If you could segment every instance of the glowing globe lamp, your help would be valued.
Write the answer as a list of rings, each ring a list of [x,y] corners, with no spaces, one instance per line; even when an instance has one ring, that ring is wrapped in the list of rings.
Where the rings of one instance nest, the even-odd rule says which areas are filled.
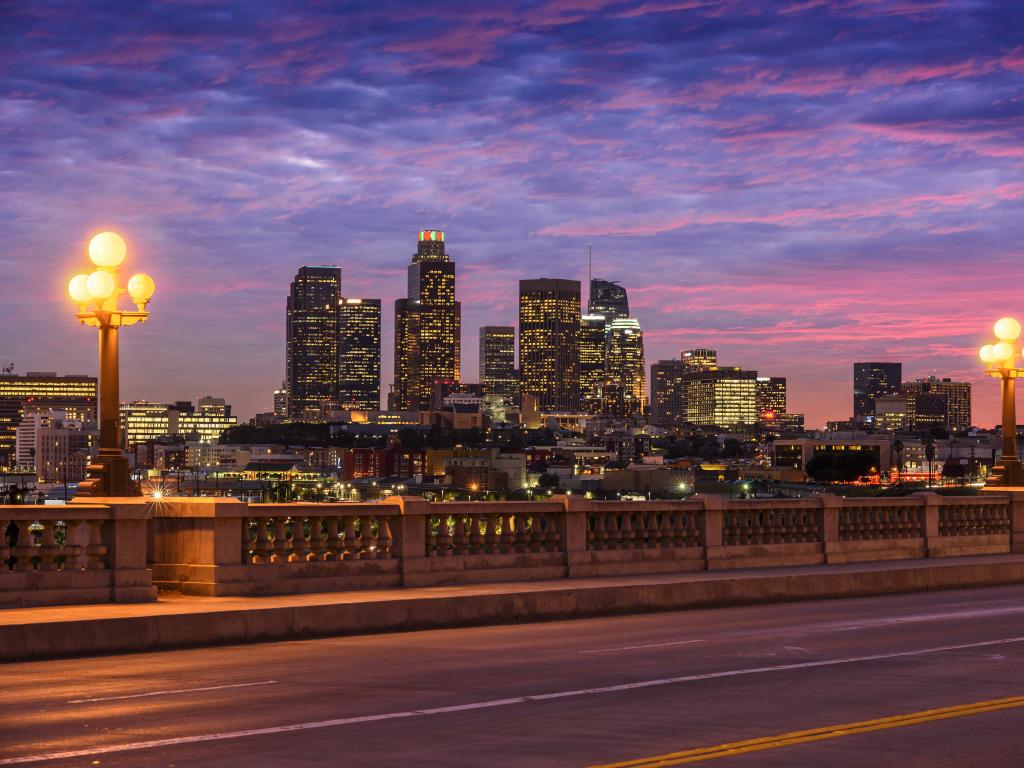
[[[1011,341],[1015,340],[1020,336],[1022,328],[1020,323],[1015,319],[1011,317],[1003,317],[994,324],[994,332],[997,338],[1003,341]]]
[[[126,256],[126,245],[123,239],[116,233],[107,231],[99,233],[91,239],[88,248],[90,260],[97,266],[103,268],[115,268],[123,262]]]

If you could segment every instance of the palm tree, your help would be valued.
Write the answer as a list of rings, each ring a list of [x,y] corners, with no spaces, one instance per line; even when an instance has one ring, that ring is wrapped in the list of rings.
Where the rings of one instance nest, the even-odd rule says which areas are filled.
[[[902,441],[897,438],[892,444],[892,451],[896,454],[897,460],[897,483],[901,483],[902,477],[902,471],[903,463],[902,459],[904,448]]]
[[[935,457],[935,447],[933,438],[929,437],[926,441],[925,446],[925,457],[928,463],[928,487],[931,487],[932,481],[932,463]]]

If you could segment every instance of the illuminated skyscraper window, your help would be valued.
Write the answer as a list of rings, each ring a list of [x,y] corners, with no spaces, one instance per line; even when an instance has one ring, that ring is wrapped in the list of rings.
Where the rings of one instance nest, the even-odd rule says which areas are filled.
[[[316,411],[324,401],[335,401],[337,392],[338,338],[338,308],[341,284],[341,269],[335,266],[302,266],[292,283],[287,305],[286,359],[289,417],[300,420],[309,411]]]
[[[395,338],[394,383],[388,406],[397,410],[428,409],[436,381],[459,381],[461,364],[461,305],[455,299],[455,266],[445,251],[445,233],[439,230],[421,230],[418,237],[417,250],[408,269],[407,298],[397,300],[395,304]]]
[[[520,380],[522,393],[536,396],[541,410],[570,412],[579,410],[580,386],[579,368],[580,364],[579,341],[581,319],[580,310],[580,284],[577,280],[545,279],[520,280]]]
[[[375,299],[344,298],[338,304],[338,386],[337,401],[345,409],[376,410],[380,409],[381,319],[381,300]]]

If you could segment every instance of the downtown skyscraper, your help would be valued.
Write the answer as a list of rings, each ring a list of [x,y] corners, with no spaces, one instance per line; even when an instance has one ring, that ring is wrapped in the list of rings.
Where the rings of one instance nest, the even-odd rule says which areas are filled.
[[[338,384],[337,401],[343,409],[379,410],[380,406],[381,346],[381,299],[343,298],[338,303]]]
[[[461,304],[455,300],[455,265],[445,251],[445,233],[439,230],[420,230],[418,238],[417,250],[408,269],[407,298],[395,300],[394,384],[389,399],[389,407],[396,410],[429,409],[436,382],[459,382],[461,362]]]
[[[854,362],[853,367],[853,414],[855,419],[859,418],[863,419],[875,416],[875,399],[896,394],[902,385],[902,364],[890,362]]]
[[[519,307],[520,311],[520,384],[523,394],[537,397],[539,409],[547,411],[575,412],[579,409],[580,389],[580,356],[579,351],[581,287],[579,281],[543,278],[520,281]]]
[[[515,401],[518,388],[517,372],[515,366],[515,328],[511,326],[482,326],[479,332],[479,383],[486,385],[487,393],[501,396],[510,402]]]
[[[612,320],[606,330],[606,368],[603,398],[603,413],[625,418],[643,415],[646,403],[646,376],[644,354],[643,334],[639,321],[632,317],[619,317]]]
[[[287,302],[286,331],[286,376],[288,395],[288,417],[300,420],[310,411],[318,410],[322,403],[336,400],[338,383],[338,305],[341,293],[341,269],[336,266],[302,266],[292,282]]]

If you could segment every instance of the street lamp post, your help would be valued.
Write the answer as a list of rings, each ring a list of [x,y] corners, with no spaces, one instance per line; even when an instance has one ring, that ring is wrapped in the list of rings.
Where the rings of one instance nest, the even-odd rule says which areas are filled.
[[[131,480],[128,462],[121,449],[119,402],[118,332],[120,327],[145,322],[149,315],[146,307],[155,290],[155,283],[149,275],[139,273],[129,278],[124,288],[118,282],[118,269],[126,257],[125,241],[115,232],[102,232],[91,239],[88,248],[89,257],[96,268],[91,274],[77,274],[68,284],[69,297],[79,307],[76,317],[82,324],[97,328],[99,337],[99,398],[100,452],[88,469],[88,478],[78,486],[78,496],[141,496],[138,484]],[[123,310],[118,307],[119,298],[124,292],[128,294],[136,310]]]
[[[1014,343],[1021,335],[1021,325],[1015,318],[1005,317],[994,323],[994,332],[998,342],[981,347],[979,354],[981,360],[987,364],[987,375],[1001,379],[1003,447],[1000,461],[993,469],[986,484],[992,486],[1024,486],[1024,471],[1017,450],[1015,400],[1015,379],[1024,376],[1024,369],[1015,366],[1016,349]]]

